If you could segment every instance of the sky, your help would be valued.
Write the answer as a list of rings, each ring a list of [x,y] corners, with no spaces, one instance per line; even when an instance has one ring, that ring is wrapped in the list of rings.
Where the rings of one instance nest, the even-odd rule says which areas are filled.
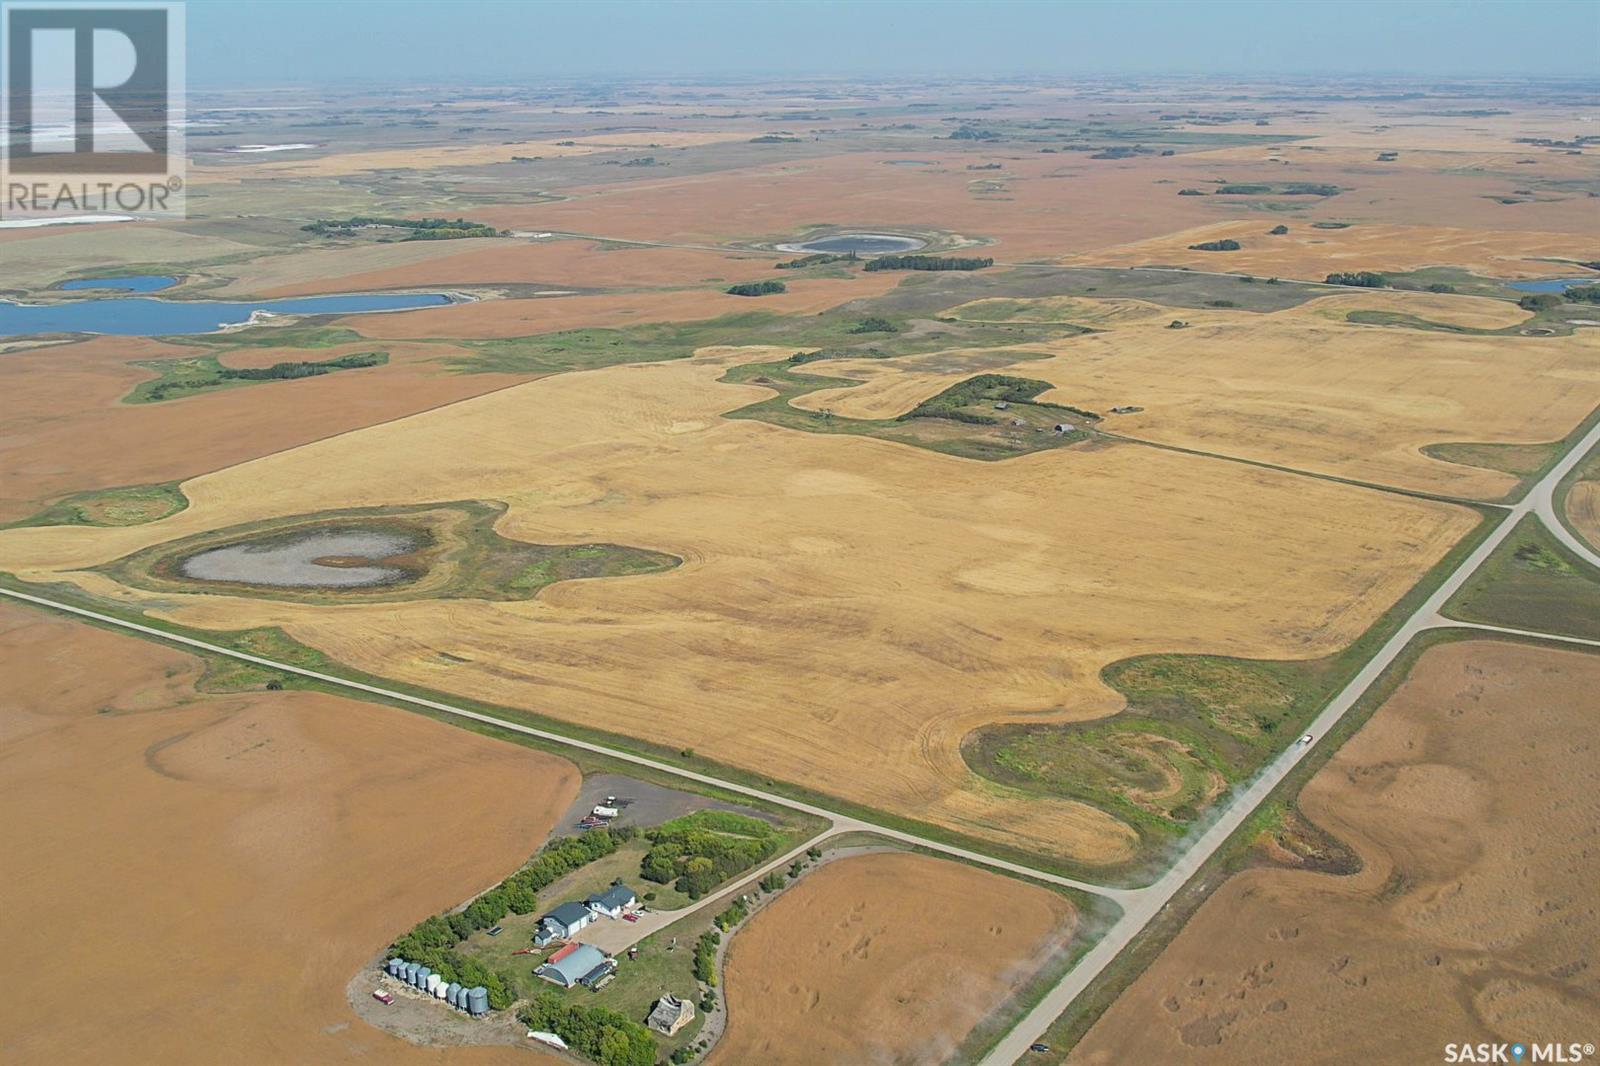
[[[445,84],[528,84],[587,77],[857,76],[1195,74],[1496,76],[1543,75],[1600,77],[1600,37],[1594,0],[1150,0],[1055,2],[932,0],[656,0],[650,2],[467,0],[190,0],[188,5],[189,81],[192,88],[360,83]]]

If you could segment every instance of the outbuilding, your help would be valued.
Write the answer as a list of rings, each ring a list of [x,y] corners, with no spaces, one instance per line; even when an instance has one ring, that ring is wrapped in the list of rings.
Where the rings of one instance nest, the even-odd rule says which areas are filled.
[[[695,1017],[695,1008],[691,1002],[676,997],[667,992],[655,1004],[647,1020],[647,1024],[650,1028],[669,1036],[674,1035]]]
[[[541,925],[561,937],[570,938],[575,935],[594,920],[594,913],[584,904],[569,900],[541,918]]]
[[[562,953],[560,958],[554,957],[535,971],[537,976],[565,988],[573,987],[608,961],[604,953],[591,945],[575,945],[575,950]]]

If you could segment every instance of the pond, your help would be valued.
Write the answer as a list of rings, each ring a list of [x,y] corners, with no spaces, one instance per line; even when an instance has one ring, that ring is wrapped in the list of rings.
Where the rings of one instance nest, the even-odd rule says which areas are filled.
[[[26,304],[0,300],[0,337],[69,333],[88,333],[127,336],[149,336],[201,334],[250,321],[255,312],[304,315],[323,314],[348,314],[402,310],[447,305],[454,301],[447,295],[426,293],[401,294],[349,294],[247,302],[174,301],[133,297],[112,297],[46,304]]]
[[[392,583],[412,575],[407,569],[381,563],[414,550],[422,544],[420,538],[389,532],[350,530],[309,532],[256,544],[235,544],[203,551],[183,560],[178,569],[185,576],[196,580],[294,588],[358,588]]]
[[[177,277],[158,275],[133,275],[129,276],[77,279],[61,283],[58,288],[65,291],[108,289],[139,293],[159,291],[176,285],[178,281]]]
[[[1583,278],[1553,279],[1543,279],[1508,283],[1510,288],[1523,292],[1538,293],[1561,293],[1572,287],[1590,284],[1600,284],[1600,275]]]
[[[911,252],[925,247],[927,242],[919,239],[899,235],[860,233],[846,233],[833,235],[797,243],[779,245],[777,250],[789,252],[842,254],[875,255]]]

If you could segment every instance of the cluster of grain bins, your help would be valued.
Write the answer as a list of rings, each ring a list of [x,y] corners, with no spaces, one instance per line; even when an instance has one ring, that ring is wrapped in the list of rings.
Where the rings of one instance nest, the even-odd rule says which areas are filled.
[[[475,1016],[486,1015],[489,1010],[487,989],[483,986],[467,987],[455,982],[449,982],[426,966],[394,957],[386,963],[384,969],[387,974],[426,994],[445,1001],[451,1006]]]

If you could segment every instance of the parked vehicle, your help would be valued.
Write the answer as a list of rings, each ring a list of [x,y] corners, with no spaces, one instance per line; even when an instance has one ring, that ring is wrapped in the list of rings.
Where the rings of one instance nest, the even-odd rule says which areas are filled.
[[[623,920],[630,922],[636,922],[639,920],[638,915],[632,912],[625,912],[622,916]]]
[[[500,935],[503,931],[503,926],[497,925],[488,930],[487,935],[492,937]]]
[[[1314,738],[1312,734],[1308,733],[1299,738],[1298,746],[1303,747],[1310,746],[1313,742]]]
[[[1029,1049],[1030,1051],[1038,1053],[1046,1053],[1050,1051],[1049,1045],[1041,1042],[1032,1044]]]
[[[380,989],[372,991],[372,995],[374,999],[386,1005],[391,1005],[394,1001],[394,997],[386,991]]]

